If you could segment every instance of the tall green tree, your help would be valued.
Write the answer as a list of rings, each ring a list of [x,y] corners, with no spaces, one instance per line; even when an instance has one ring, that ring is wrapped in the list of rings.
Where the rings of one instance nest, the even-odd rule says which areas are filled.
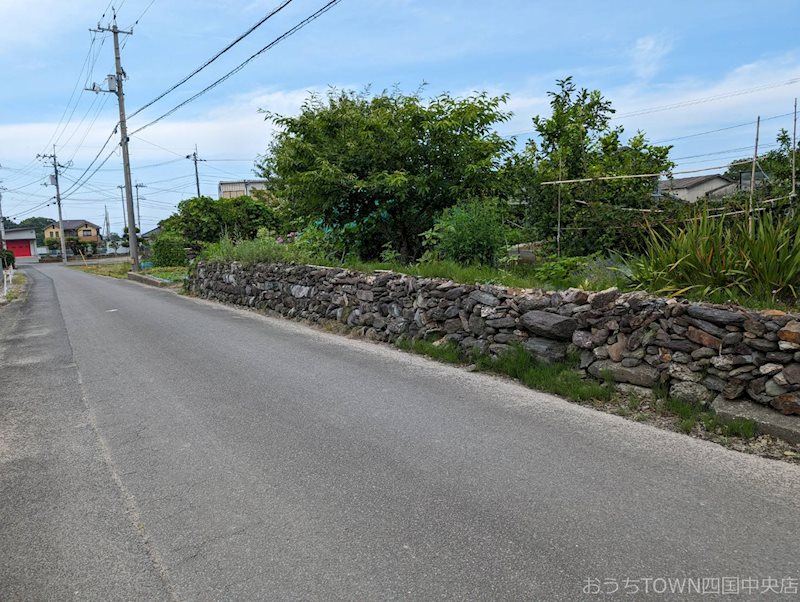
[[[568,254],[586,254],[600,250],[635,248],[644,239],[646,214],[627,209],[657,209],[653,196],[659,176],[554,185],[542,184],[547,182],[621,175],[656,174],[670,170],[674,165],[669,159],[670,146],[658,146],[649,143],[642,131],[625,141],[623,127],[610,125],[614,112],[611,102],[596,90],[578,89],[571,77],[557,81],[558,90],[549,92],[551,112],[549,117],[537,116],[532,119],[536,135],[527,145],[516,167],[526,176],[517,180],[524,184],[520,195],[525,201],[528,222],[538,237],[550,241],[556,236],[558,223],[558,206],[561,205],[562,250]]]
[[[431,227],[437,214],[463,199],[502,194],[506,181],[501,175],[514,143],[499,136],[493,128],[511,116],[503,107],[507,96],[492,97],[484,93],[457,99],[445,93],[427,101],[420,94],[384,93],[379,95],[333,90],[324,97],[312,95],[303,104],[297,117],[265,113],[279,128],[260,164],[262,176],[268,180],[270,191],[325,230],[343,235],[352,252],[364,258],[376,257],[387,245],[407,260],[418,257],[422,251],[421,234]]]
[[[19,227],[35,228],[37,245],[41,246],[44,245],[43,230],[53,222],[52,218],[40,217],[30,217],[20,221]]]

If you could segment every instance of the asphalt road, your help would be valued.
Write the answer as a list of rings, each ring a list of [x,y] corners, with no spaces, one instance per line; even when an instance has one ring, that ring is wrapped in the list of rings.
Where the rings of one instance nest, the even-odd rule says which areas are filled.
[[[392,349],[122,281],[87,275],[58,265],[26,266],[32,285],[28,302],[0,309],[0,600],[380,600],[393,599],[546,600],[641,599],[646,587],[662,587],[656,579],[711,578],[800,579],[800,469],[582,408],[497,378],[436,364]],[[619,585],[614,595],[583,594],[590,577]],[[625,579],[638,580],[639,595],[625,595]],[[687,594],[651,595],[647,599],[688,599]],[[794,599],[787,591],[774,599]]]

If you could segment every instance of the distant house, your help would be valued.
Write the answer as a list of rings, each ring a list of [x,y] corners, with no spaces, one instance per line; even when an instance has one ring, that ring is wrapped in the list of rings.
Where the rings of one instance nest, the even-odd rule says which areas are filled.
[[[669,179],[659,181],[658,186],[659,195],[669,196],[693,203],[703,199],[712,198],[719,198],[737,191],[738,187],[737,183],[719,174]]]
[[[161,226],[157,226],[157,227],[143,233],[138,236],[143,240],[147,240],[148,241],[158,236],[161,232]]]
[[[227,181],[220,181],[218,187],[218,199],[229,198],[234,198],[242,196],[249,196],[253,190],[266,190],[266,180],[255,179],[251,180]]]
[[[15,257],[38,257],[38,252],[36,242],[36,233],[34,228],[16,228],[5,230],[5,241],[6,249],[12,252]]]
[[[96,243],[102,240],[100,232],[100,227],[86,220],[63,220],[64,234],[66,238],[75,238],[82,243]],[[52,239],[58,239],[60,235],[59,222],[54,222],[46,227],[43,231],[45,242]]]

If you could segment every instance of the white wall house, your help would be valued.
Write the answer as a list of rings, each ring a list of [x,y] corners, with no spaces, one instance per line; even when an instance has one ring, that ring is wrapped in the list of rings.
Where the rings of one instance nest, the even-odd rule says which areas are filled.
[[[693,203],[706,198],[719,198],[736,192],[738,184],[719,174],[701,176],[669,179],[659,181],[658,189],[660,194],[677,198],[687,202]]]
[[[6,248],[14,253],[15,257],[32,257],[37,258],[39,254],[36,243],[36,233],[34,228],[15,228],[5,230],[5,244]]]
[[[218,198],[235,198],[241,196],[249,196],[255,190],[266,190],[266,180],[253,179],[251,180],[227,181],[219,181],[218,190]]]

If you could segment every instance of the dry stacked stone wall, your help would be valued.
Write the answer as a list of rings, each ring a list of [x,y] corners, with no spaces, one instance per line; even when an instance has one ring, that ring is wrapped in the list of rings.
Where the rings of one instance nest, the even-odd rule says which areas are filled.
[[[576,288],[557,292],[459,284],[451,281],[419,278],[392,272],[362,273],[336,268],[287,264],[259,264],[248,266],[232,263],[199,263],[188,284],[190,291],[200,297],[279,313],[284,316],[314,322],[335,320],[371,339],[390,342],[401,336],[423,339],[452,341],[463,349],[501,355],[514,344],[521,345],[540,361],[550,362],[564,360],[569,352],[580,354],[580,370],[597,379],[610,377],[621,386],[643,393],[659,386],[678,399],[707,403],[717,396],[730,400],[749,399],[786,414],[800,414],[800,316],[774,310],[756,311],[652,297],[640,292],[620,294],[616,289],[590,293]]]

